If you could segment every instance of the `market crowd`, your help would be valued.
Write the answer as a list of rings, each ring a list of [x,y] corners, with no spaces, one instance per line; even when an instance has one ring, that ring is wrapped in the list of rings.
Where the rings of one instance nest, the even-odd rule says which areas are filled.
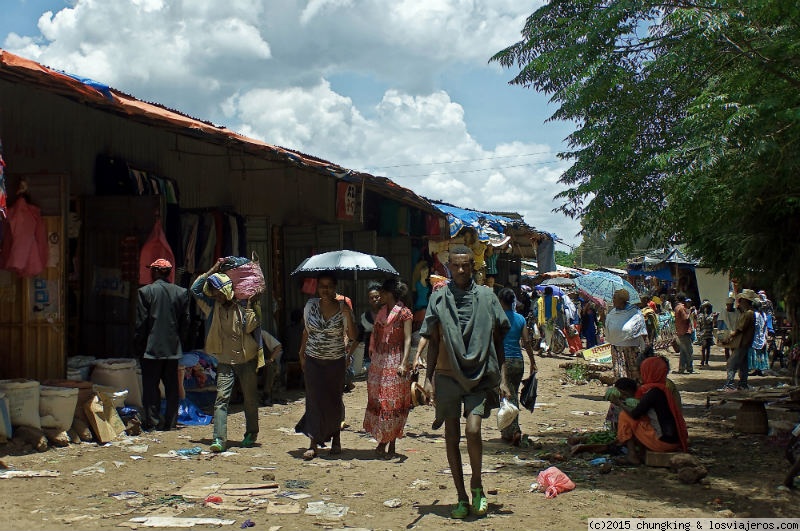
[[[153,283],[140,289],[136,331],[143,354],[144,429],[172,429],[176,426],[178,398],[174,378],[188,321],[189,294],[205,316],[205,352],[218,361],[211,452],[222,452],[228,448],[227,414],[237,383],[247,424],[240,446],[253,447],[259,436],[258,408],[281,399],[276,397],[283,353],[297,355],[305,385],[305,409],[294,430],[309,437],[303,460],[314,460],[323,448],[331,455],[341,454],[347,392],[353,389],[355,378],[366,376],[367,402],[362,428],[374,438],[376,459],[394,459],[410,412],[419,404],[434,405],[433,429],[444,428],[446,454],[457,496],[450,515],[456,519],[487,514],[488,504],[479,472],[464,480],[461,449],[462,429],[471,470],[482,470],[482,423],[504,398],[518,412],[522,376],[537,373],[536,356],[572,355],[604,345],[609,350],[615,381],[604,397],[610,402],[606,420],[607,442],[574,441],[573,454],[584,451],[609,452],[628,465],[640,464],[646,452],[688,451],[689,439],[678,390],[670,377],[670,360],[656,352],[665,342],[679,354],[678,374],[694,372],[694,345],[700,346],[699,368],[708,366],[711,345],[718,340],[725,348],[727,376],[722,389],[747,389],[749,376],[764,374],[769,368],[765,344],[774,324],[774,311],[765,293],[746,289],[729,299],[725,310],[717,314],[706,300],[696,308],[690,298],[678,293],[651,294],[635,305],[627,288],[615,290],[607,303],[579,293],[523,285],[519,292],[497,285],[470,245],[451,246],[444,271],[422,257],[409,284],[397,277],[370,284],[366,293],[368,309],[356,316],[350,298],[338,290],[338,275],[323,271],[314,276],[314,294],[292,321],[296,337],[289,353],[276,338],[262,331],[260,309],[252,297],[238,298],[236,278],[222,259],[198,277],[188,291],[168,282],[172,264],[164,258],[151,263]],[[527,443],[516,416],[501,429],[502,439],[515,447]],[[159,382],[164,384],[167,408],[162,415],[157,399]],[[419,333],[418,347],[412,352],[412,335]]]

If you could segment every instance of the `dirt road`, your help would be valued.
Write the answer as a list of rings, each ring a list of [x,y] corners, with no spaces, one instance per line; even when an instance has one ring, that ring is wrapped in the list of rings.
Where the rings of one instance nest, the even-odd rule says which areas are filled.
[[[198,446],[207,451],[212,427],[184,427],[175,432],[145,434],[106,446],[84,443],[40,453],[21,451],[7,445],[0,447],[3,461],[15,470],[58,470],[59,477],[2,479],[2,529],[104,529],[141,526],[130,519],[154,516],[218,518],[235,521],[223,528],[238,528],[249,519],[256,529],[364,528],[373,530],[400,529],[586,529],[589,517],[797,517],[798,494],[776,490],[787,467],[783,457],[784,435],[744,435],[733,432],[734,403],[706,409],[706,392],[718,388],[724,376],[722,353],[714,347],[711,368],[673,377],[682,393],[692,452],[709,469],[709,476],[700,484],[684,485],[668,469],[649,467],[614,467],[605,475],[589,462],[595,455],[570,456],[565,439],[575,430],[601,428],[608,405],[602,399],[605,387],[596,382],[580,385],[566,382],[564,370],[557,367],[569,358],[539,358],[540,375],[538,406],[534,413],[522,412],[521,425],[533,444],[527,448],[511,448],[501,440],[493,417],[484,422],[484,484],[489,493],[490,513],[486,518],[454,521],[447,517],[456,495],[447,468],[442,430],[432,431],[433,410],[427,406],[411,411],[406,437],[398,442],[399,458],[386,462],[373,456],[374,442],[360,430],[367,396],[363,380],[345,398],[349,428],[342,434],[343,455],[330,457],[323,449],[319,458],[307,463],[300,458],[308,440],[292,431],[304,408],[300,391],[287,392],[288,404],[260,408],[261,429],[258,446],[247,449],[236,447],[244,432],[244,417],[237,407],[229,420],[230,455],[201,454],[184,459],[158,456],[173,450]],[[540,492],[530,492],[530,485],[548,463],[560,467],[577,485],[576,489],[549,500]],[[216,491],[223,500],[222,506],[203,505],[204,494]],[[757,385],[774,385],[788,380],[781,377],[760,377],[750,381]],[[306,514],[310,501],[314,507],[327,511],[328,518]],[[252,489],[277,482],[278,488]],[[241,489],[224,491],[225,484]],[[669,354],[674,367],[677,355]]]

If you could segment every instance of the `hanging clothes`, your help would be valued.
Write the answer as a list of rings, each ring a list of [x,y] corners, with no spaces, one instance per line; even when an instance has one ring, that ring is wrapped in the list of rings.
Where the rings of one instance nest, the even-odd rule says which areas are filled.
[[[148,285],[152,283],[151,272],[148,266],[158,259],[163,258],[174,264],[175,260],[174,254],[170,247],[163,230],[161,220],[157,219],[148,238],[141,249],[139,261],[139,281],[140,285]],[[175,270],[173,266],[169,276],[169,282],[174,284],[175,274]]]
[[[14,272],[22,277],[32,277],[41,273],[47,265],[48,257],[48,246],[46,230],[41,214],[40,208],[28,202],[25,195],[21,195],[8,210],[8,231],[4,236],[2,253],[0,255],[0,268]]]
[[[2,141],[0,141],[0,220],[6,219],[7,215],[7,196],[5,184],[4,169],[6,165],[3,159],[2,154]],[[2,238],[1,234],[0,238]]]

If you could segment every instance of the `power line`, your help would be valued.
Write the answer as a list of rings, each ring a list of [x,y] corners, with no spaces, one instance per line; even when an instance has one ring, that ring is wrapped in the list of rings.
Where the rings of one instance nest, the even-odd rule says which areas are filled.
[[[434,162],[410,163],[382,166],[373,166],[372,169],[384,169],[404,167],[449,164],[465,162],[472,162],[490,160],[509,158],[533,156],[553,153],[550,151],[545,151],[541,152],[538,152],[523,154],[500,156],[486,157],[482,158],[468,159]]]
[[[471,173],[507,169],[540,165],[554,164],[561,161],[544,161],[546,162],[533,163],[505,166],[493,167],[469,170],[437,171],[435,175],[445,175],[456,174]],[[392,176],[392,179],[401,178],[407,178],[426,177],[431,176],[434,172],[429,172],[424,174],[406,175]]]

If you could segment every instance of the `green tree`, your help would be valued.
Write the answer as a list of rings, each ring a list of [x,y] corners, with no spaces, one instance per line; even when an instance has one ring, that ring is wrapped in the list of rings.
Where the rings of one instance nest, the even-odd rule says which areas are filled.
[[[562,201],[559,210],[582,221],[585,230],[614,235],[610,253],[627,256],[644,236],[652,248],[682,241],[693,256],[701,258],[704,264],[718,270],[732,269],[734,274],[777,289],[796,311],[800,297],[800,93],[800,8],[797,2],[781,0],[552,0],[528,17],[520,41],[494,55],[492,60],[521,70],[511,82],[547,93],[558,107],[551,119],[574,121],[577,130],[567,138],[569,150],[559,155],[574,163],[559,179],[568,188],[556,197]]]
[[[556,264],[561,266],[568,267],[573,267],[575,264],[575,260],[573,252],[568,253],[564,251],[560,251],[556,250],[555,253],[555,260]]]

